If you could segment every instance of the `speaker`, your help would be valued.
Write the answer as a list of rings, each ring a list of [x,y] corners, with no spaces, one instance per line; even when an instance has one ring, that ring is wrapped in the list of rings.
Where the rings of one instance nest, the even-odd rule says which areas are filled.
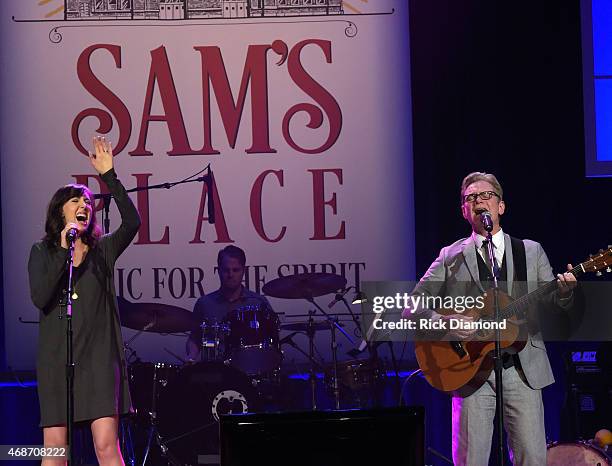
[[[604,356],[609,356],[610,344],[602,344],[598,351],[575,351],[570,353],[566,359],[567,379],[567,391],[562,419],[562,429],[563,437],[570,440],[585,439],[592,439],[597,431],[608,426],[612,415],[612,395],[611,372],[609,361],[604,361]]]
[[[220,444],[221,466],[287,465],[298,466],[370,466],[374,464],[387,464],[397,466],[422,466],[424,462],[424,408],[419,406],[398,408],[363,410],[317,411],[286,413],[248,414],[222,416],[220,420]]]

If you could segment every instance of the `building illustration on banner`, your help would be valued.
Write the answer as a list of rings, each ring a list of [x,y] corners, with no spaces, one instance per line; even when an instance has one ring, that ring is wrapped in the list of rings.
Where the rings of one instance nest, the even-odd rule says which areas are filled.
[[[344,13],[342,0],[66,0],[64,7],[64,19],[69,20],[87,20],[91,19],[108,20],[165,20],[208,19],[221,18],[225,19],[238,18],[339,15]]]

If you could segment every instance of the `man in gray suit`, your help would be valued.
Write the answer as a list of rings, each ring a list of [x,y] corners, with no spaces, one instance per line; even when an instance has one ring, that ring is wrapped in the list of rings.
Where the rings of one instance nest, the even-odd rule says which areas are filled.
[[[482,246],[487,233],[481,221],[481,212],[489,211],[493,222],[492,235],[496,260],[501,269],[502,279],[509,295],[515,297],[518,293],[516,258],[511,237],[502,231],[499,220],[506,210],[502,187],[494,175],[479,172],[467,175],[461,184],[461,209],[472,230],[471,236],[457,241],[443,249],[418,284],[413,293],[434,296],[457,296],[463,294],[484,293],[487,281],[492,278],[486,248]],[[511,459],[516,466],[542,466],[546,464],[546,441],[541,389],[555,382],[541,333],[530,334],[525,346],[518,354],[504,354],[503,387],[504,417]],[[452,451],[455,466],[487,466],[489,461],[496,404],[494,371],[479,388],[468,393],[454,393],[452,400]],[[527,292],[555,279],[547,257],[540,244],[529,240],[523,240],[524,248],[523,268],[526,262]],[[576,285],[576,279],[572,273],[557,274],[558,288],[550,298],[557,309],[569,310],[573,303],[573,289]],[[459,314],[441,316],[433,312],[433,318],[472,321],[470,317]],[[458,339],[469,338],[475,330],[453,330],[454,337]]]

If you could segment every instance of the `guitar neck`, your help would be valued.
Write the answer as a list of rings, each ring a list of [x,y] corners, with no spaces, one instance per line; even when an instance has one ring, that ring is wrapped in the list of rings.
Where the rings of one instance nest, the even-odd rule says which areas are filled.
[[[526,308],[545,296],[557,289],[557,279],[553,279],[537,289],[515,300],[500,312],[500,317],[506,319],[514,316],[518,312]],[[568,272],[571,273],[577,278],[585,272],[585,271],[581,263]]]

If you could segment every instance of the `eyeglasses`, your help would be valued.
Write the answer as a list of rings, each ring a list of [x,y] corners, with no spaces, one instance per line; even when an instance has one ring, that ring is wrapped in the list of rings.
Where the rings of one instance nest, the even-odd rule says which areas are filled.
[[[484,192],[477,193],[473,193],[468,195],[464,195],[463,200],[464,202],[468,202],[470,203],[474,202],[479,198],[483,200],[488,200],[495,196],[501,199],[499,195],[496,192],[492,191],[482,191]]]

